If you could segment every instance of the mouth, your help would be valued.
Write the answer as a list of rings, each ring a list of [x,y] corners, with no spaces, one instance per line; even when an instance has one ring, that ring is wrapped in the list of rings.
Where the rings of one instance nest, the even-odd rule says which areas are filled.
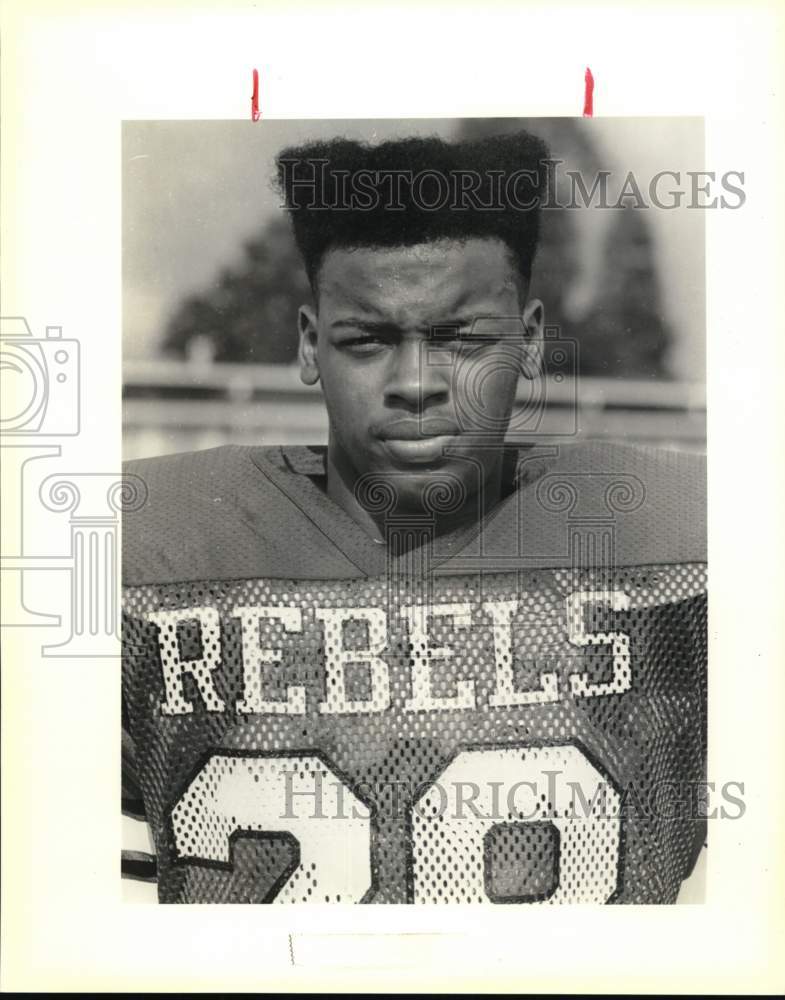
[[[454,442],[454,434],[444,434],[413,439],[388,437],[383,440],[383,446],[388,453],[396,462],[404,464],[434,464],[447,460],[448,456],[444,454],[445,448]]]

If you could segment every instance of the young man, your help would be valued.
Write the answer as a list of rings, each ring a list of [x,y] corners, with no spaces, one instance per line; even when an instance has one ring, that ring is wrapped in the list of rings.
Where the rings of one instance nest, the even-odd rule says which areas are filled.
[[[281,186],[315,296],[299,313],[301,377],[321,385],[329,417],[328,447],[223,448],[131,463],[148,492],[145,505],[124,519],[124,778],[129,810],[147,819],[156,844],[158,897],[163,902],[674,902],[706,833],[693,794],[704,772],[706,675],[704,472],[699,458],[602,443],[506,443],[521,379],[539,379],[545,309],[528,294],[547,152],[536,138],[523,133],[468,144],[416,139],[368,147],[342,140],[285,151],[279,160]],[[147,862],[137,854],[129,868],[143,877]]]

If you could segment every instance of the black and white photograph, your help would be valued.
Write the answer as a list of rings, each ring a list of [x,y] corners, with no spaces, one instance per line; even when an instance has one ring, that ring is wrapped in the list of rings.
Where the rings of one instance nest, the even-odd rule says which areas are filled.
[[[785,325],[784,7],[770,0],[605,6],[524,0],[304,3],[3,0],[0,9],[0,992],[57,994],[780,995],[785,987],[785,799],[783,572]]]
[[[123,516],[123,869],[128,899],[177,903],[701,903],[709,807],[740,808],[726,788],[706,805],[707,705],[704,207],[708,199],[736,208],[746,197],[739,176],[702,173],[703,123],[699,118],[589,120],[568,118],[293,122],[128,122],[123,131],[124,442],[127,484],[137,498]]]

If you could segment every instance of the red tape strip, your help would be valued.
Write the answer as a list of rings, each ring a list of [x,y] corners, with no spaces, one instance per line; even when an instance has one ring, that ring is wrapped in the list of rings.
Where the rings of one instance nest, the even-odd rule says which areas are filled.
[[[585,93],[583,113],[583,117],[593,117],[593,103],[594,79],[591,70],[587,66],[585,73]]]
[[[253,121],[258,121],[260,117],[259,104],[259,78],[257,69],[253,69],[253,88],[251,102],[251,113]]]

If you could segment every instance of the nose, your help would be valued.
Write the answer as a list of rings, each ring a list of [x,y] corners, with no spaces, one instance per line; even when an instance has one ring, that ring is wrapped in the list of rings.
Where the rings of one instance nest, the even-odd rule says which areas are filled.
[[[421,411],[429,406],[447,401],[449,394],[449,379],[443,367],[429,362],[428,342],[419,338],[404,338],[396,347],[385,392],[385,401],[390,405],[402,406],[413,411]]]

